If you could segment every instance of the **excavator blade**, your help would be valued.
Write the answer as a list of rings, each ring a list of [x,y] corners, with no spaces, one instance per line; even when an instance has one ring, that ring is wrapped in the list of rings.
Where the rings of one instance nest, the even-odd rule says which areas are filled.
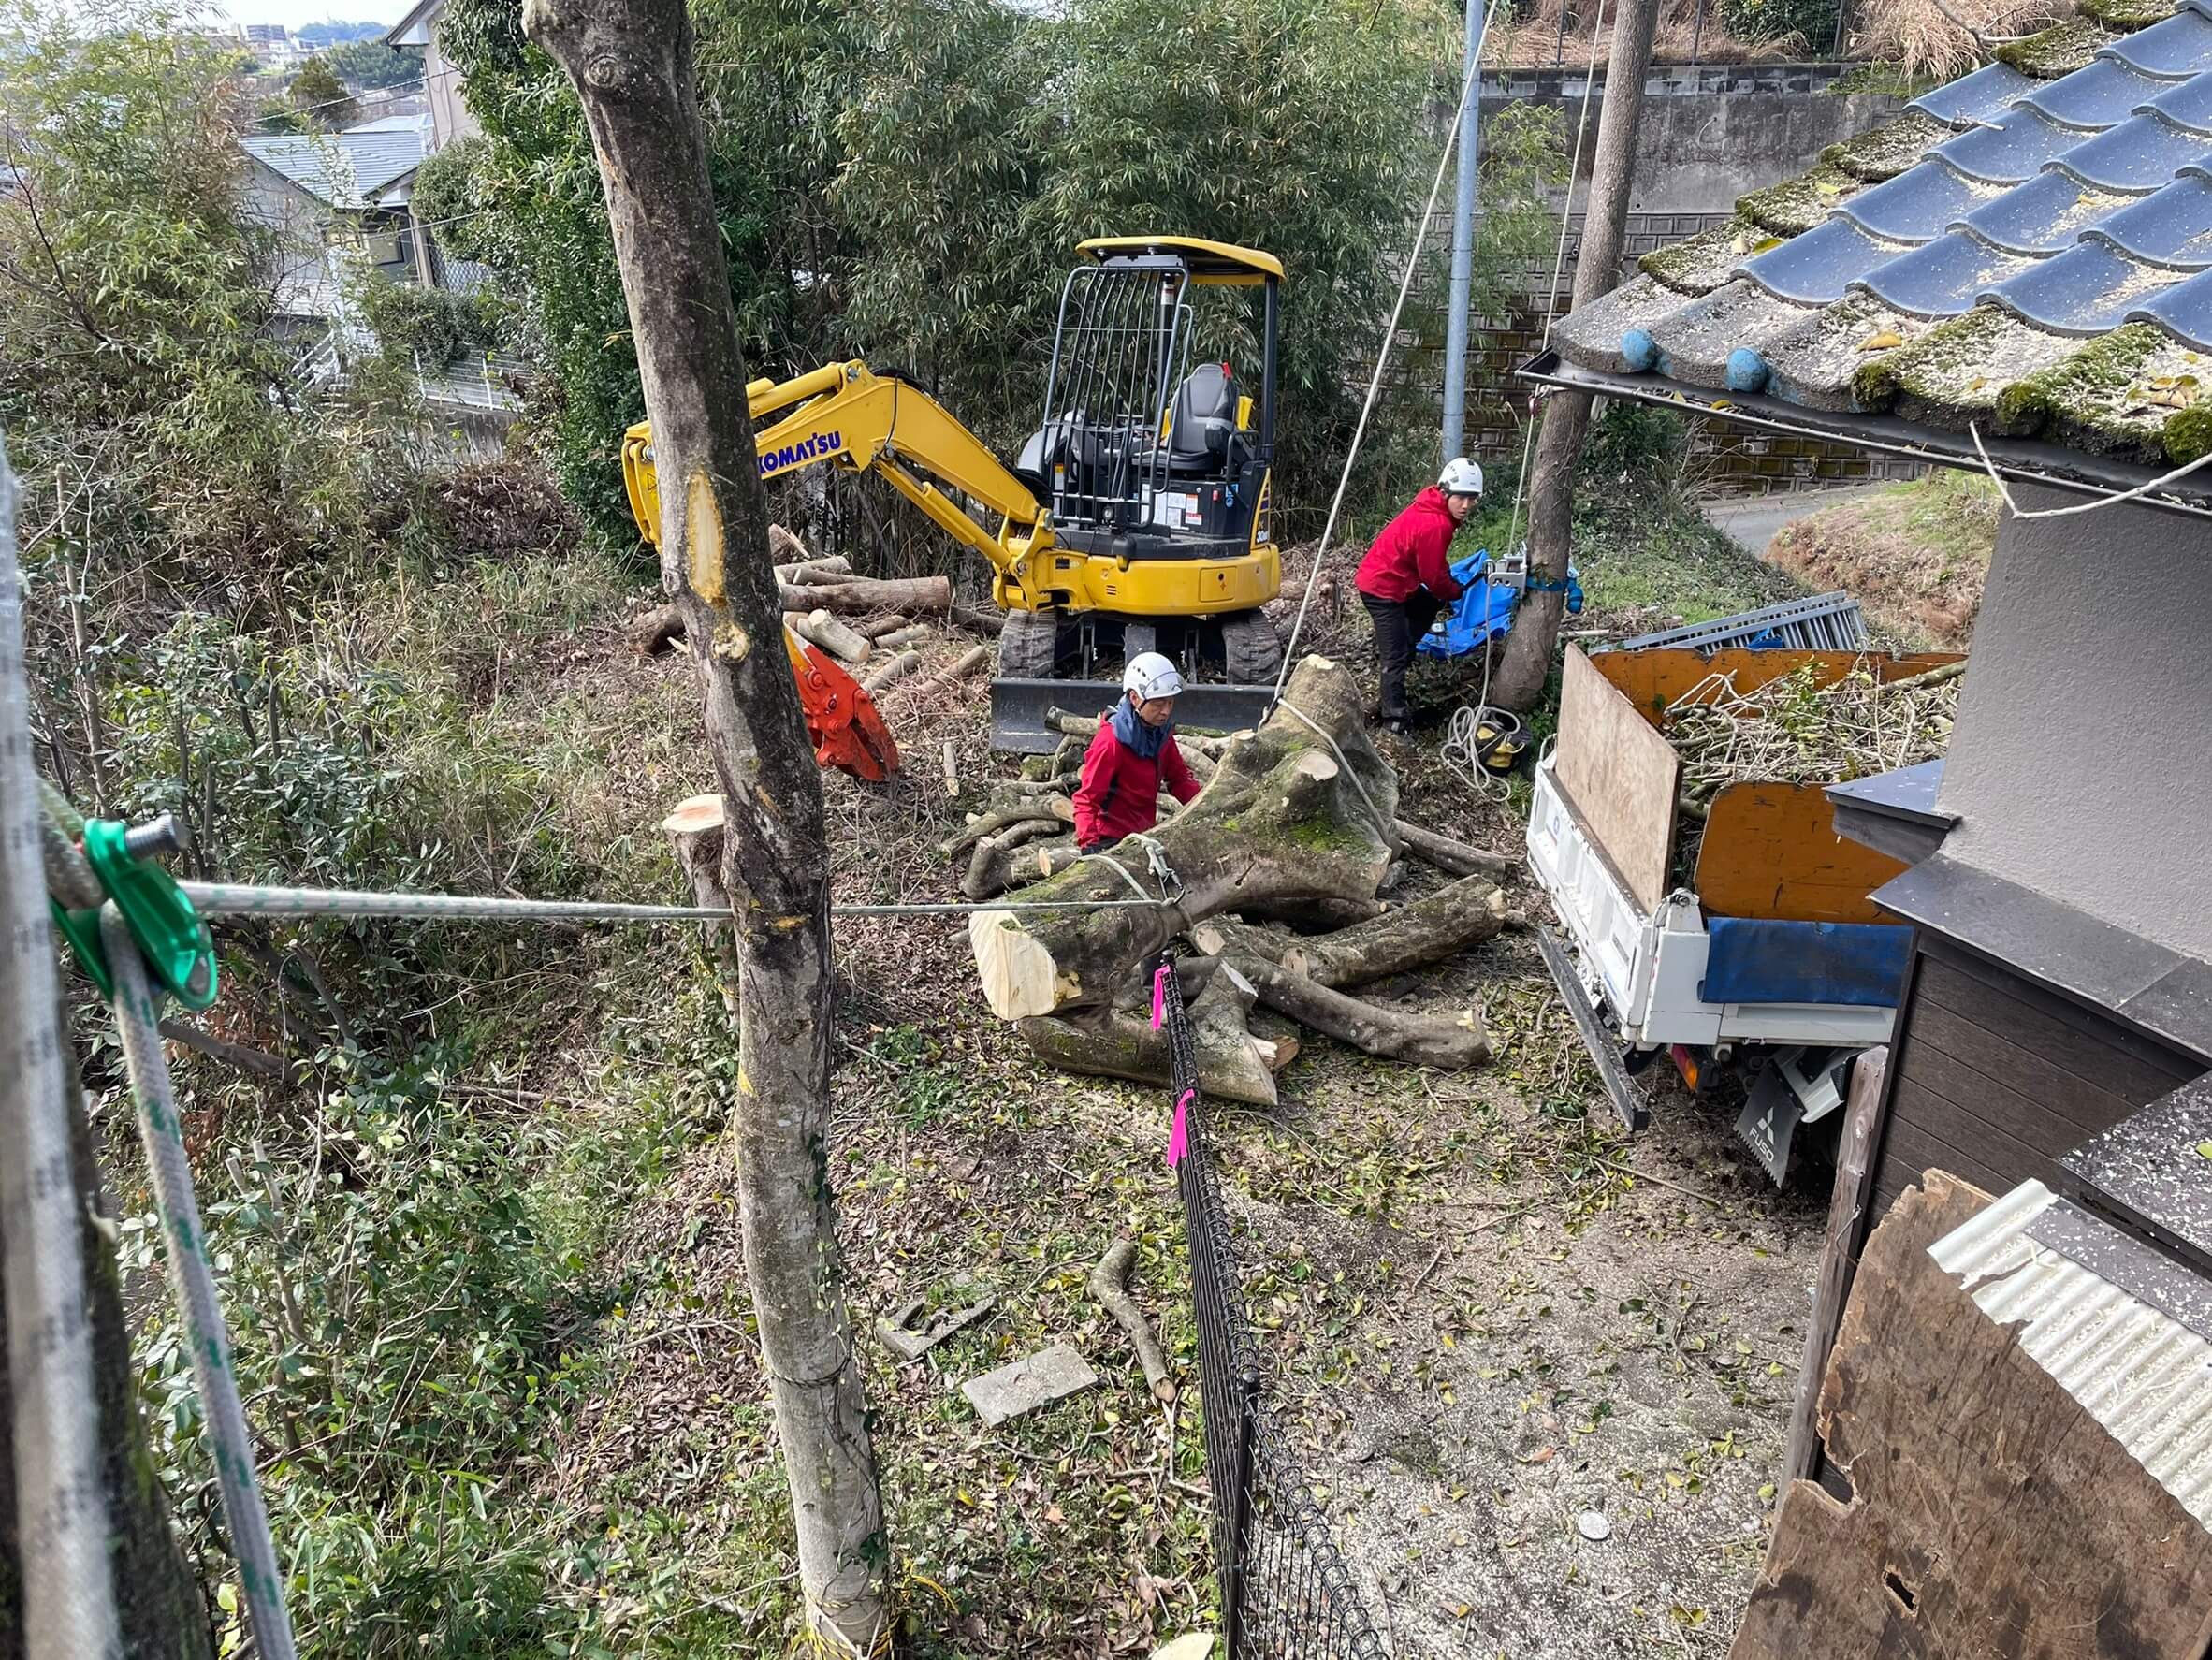
[[[997,751],[1022,754],[1051,753],[1064,735],[1048,725],[1047,717],[1054,710],[1092,717],[1111,708],[1122,694],[1118,682],[1058,679],[998,678],[992,682],[992,748]],[[1230,732],[1257,727],[1274,702],[1274,688],[1191,681],[1176,700],[1174,721],[1179,727],[1206,731]]]

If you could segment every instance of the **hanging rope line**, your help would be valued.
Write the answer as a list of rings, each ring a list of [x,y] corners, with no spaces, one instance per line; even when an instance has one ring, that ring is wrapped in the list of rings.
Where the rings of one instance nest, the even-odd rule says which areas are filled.
[[[2175,482],[2212,463],[2211,451],[2126,491],[2057,508],[2025,510],[2018,507],[1986,451],[1976,423],[1970,422],[1969,431],[1984,467],[1997,488],[2008,512],[2016,518],[2027,520],[2058,517],[2090,512],[2121,504],[2171,486]]]
[[[1479,60],[1468,64],[1450,128],[1416,233],[1352,437],[1284,653],[1274,691],[1278,700],[1287,682],[1317,579],[1326,561],[1346,490],[1377,396],[1404,307],[1414,280],[1446,172],[1456,149],[1468,102],[1479,81]],[[1500,0],[1489,0],[1482,37],[1487,40]]]
[[[1600,40],[1603,35],[1606,0],[1600,0],[1593,32],[1581,109],[1579,116],[1575,145],[1570,161],[1570,178],[1563,206],[1560,229],[1542,342],[1548,348],[1556,315],[1572,214],[1572,167],[1581,155],[1594,89],[1594,76]]]
[[[297,1651],[284,1600],[284,1583],[257,1478],[257,1462],[240,1395],[228,1336],[185,1153],[159,1024],[159,1006],[135,936],[111,900],[101,910],[101,935],[115,984],[111,1006],[124,1055],[141,1142],[165,1243],[168,1275],[185,1332],[190,1361],[220,1486],[224,1519],[238,1565],[257,1654],[271,1660],[296,1660]]]
[[[550,901],[433,894],[412,894],[180,881],[178,886],[202,916],[305,915],[437,921],[484,920],[618,924],[668,922],[698,922],[731,925],[735,918],[728,908],[585,901]],[[831,918],[963,915],[982,911],[1061,911],[1167,907],[1174,900],[1148,896],[1126,899],[1072,900],[1064,902],[1006,901],[930,903],[839,904],[829,907]],[[1113,866],[1141,896],[1143,888],[1117,863]]]

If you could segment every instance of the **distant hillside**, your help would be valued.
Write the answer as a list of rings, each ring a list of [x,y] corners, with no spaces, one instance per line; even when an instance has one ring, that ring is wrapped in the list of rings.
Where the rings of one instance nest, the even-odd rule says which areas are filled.
[[[373,22],[344,22],[329,21],[306,25],[293,31],[294,37],[306,45],[319,49],[353,40],[378,37],[386,32],[389,24]]]

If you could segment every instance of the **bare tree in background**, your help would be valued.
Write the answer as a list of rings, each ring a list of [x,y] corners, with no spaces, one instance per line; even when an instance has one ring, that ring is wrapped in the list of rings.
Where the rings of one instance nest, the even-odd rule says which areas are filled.
[[[888,1558],[878,1478],[838,1265],[827,1171],[832,983],[828,859],[822,783],[788,664],[729,277],[713,207],[694,80],[694,34],[682,0],[526,0],[523,27],[575,83],[599,161],[643,382],[661,489],[662,584],[682,612],[704,697],[706,734],[726,804],[723,876],[736,919],[740,1043],[735,1137],[744,1249],[796,1525],[800,1575],[815,1636],[857,1653],[874,1653],[886,1635]]]

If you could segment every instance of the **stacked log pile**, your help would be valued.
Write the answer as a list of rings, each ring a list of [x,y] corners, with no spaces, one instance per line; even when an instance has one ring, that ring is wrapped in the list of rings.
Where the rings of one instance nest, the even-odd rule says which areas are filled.
[[[785,622],[798,636],[847,668],[871,694],[909,679],[923,663],[922,647],[941,628],[957,626],[974,633],[996,634],[1001,619],[955,604],[949,577],[879,579],[856,575],[844,556],[811,558],[799,539],[781,526],[770,526],[770,543],[780,561],[776,565]],[[630,644],[640,656],[660,655],[682,641],[683,620],[675,605],[661,605],[642,613],[627,627]],[[972,674],[989,662],[990,648],[978,645],[918,687],[939,690]]]

